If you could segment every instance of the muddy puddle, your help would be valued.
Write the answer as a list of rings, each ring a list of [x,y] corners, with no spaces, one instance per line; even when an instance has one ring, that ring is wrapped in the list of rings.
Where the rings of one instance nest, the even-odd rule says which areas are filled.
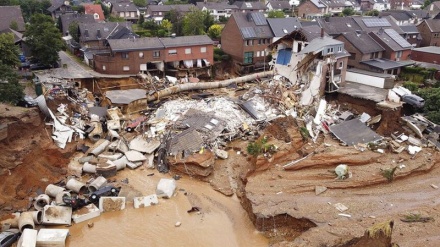
[[[66,246],[202,246],[208,246],[212,247],[221,246],[268,246],[269,240],[256,230],[236,197],[227,197],[213,190],[210,185],[188,177],[184,177],[177,181],[177,187],[175,196],[169,199],[159,199],[159,205],[137,209],[133,208],[133,202],[127,203],[125,210],[117,212],[107,212],[96,218],[70,226],[70,235],[67,239]],[[165,175],[152,170],[126,170],[118,173],[118,180],[128,178],[129,184],[139,191],[144,195],[154,194],[156,186],[160,178],[170,178],[169,174]],[[186,212],[194,206],[199,207],[200,211],[190,213]],[[178,222],[182,222],[179,227],[174,226]],[[154,176],[146,176],[154,172]],[[93,223],[92,227],[88,226]]]

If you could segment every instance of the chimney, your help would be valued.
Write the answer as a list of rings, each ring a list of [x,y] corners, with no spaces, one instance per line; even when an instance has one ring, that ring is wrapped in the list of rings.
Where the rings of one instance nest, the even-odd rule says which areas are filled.
[[[385,30],[381,27],[378,31],[377,35],[378,33],[378,35],[382,35],[384,31]]]

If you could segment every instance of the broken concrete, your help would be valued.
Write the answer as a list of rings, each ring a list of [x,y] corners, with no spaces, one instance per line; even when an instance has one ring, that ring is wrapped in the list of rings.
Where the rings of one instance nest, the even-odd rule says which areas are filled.
[[[38,230],[30,229],[24,229],[17,244],[17,247],[36,247],[37,238]]]
[[[151,195],[142,197],[135,197],[134,200],[134,208],[141,208],[150,206],[155,205],[157,205],[159,202],[156,194]]]
[[[59,206],[46,205],[43,210],[42,223],[44,225],[70,225],[71,223],[72,209],[71,207]]]
[[[75,211],[72,215],[72,220],[76,223],[78,223],[89,220],[96,217],[100,216],[101,212],[98,207],[97,208],[94,204],[90,204],[80,209]]]
[[[126,198],[124,197],[100,197],[99,202],[99,208],[100,212],[120,211],[125,209],[125,204]]]
[[[67,229],[48,229],[44,228],[39,230],[37,237],[37,246],[40,247],[65,247],[65,245],[66,239],[69,234],[69,230]]]
[[[175,180],[171,179],[166,179],[162,178],[157,185],[156,192],[157,197],[166,198],[171,198],[173,195],[176,188],[176,184]]]

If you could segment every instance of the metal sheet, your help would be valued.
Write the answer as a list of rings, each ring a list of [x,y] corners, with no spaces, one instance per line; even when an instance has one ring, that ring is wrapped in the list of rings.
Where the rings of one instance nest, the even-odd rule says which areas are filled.
[[[364,143],[374,142],[382,139],[383,137],[379,135],[368,127],[358,119],[351,119],[353,120],[345,121],[339,124],[330,126],[330,131],[340,140],[347,145],[355,145],[359,143]]]

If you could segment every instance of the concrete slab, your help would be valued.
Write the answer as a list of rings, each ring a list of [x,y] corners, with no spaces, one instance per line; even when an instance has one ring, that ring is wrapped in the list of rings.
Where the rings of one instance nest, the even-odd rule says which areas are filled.
[[[353,119],[351,120],[342,122],[342,123],[330,126],[330,131],[340,140],[347,145],[355,145],[359,143],[365,144],[370,142],[374,142],[382,139],[382,137],[368,127],[358,119]]]
[[[70,207],[61,206],[46,205],[43,209],[42,224],[45,225],[71,225],[72,208]]]
[[[152,195],[141,197],[135,197],[134,200],[134,208],[139,208],[146,207],[154,205],[156,205],[159,203],[158,198],[156,194],[152,194]]]
[[[131,150],[139,151],[140,152],[149,154],[153,153],[160,145],[162,143],[158,140],[154,139],[150,141],[146,141],[141,135],[137,136],[137,137],[130,141],[129,148]]]
[[[69,234],[69,230],[67,229],[48,229],[44,228],[39,230],[37,237],[37,247],[65,247],[65,245],[66,239]]]
[[[17,244],[17,247],[36,247],[37,235],[38,231],[33,229],[31,229],[25,228]]]
[[[128,161],[135,162],[143,161],[147,159],[143,154],[139,152],[134,150],[132,150],[125,152],[125,155]]]
[[[176,188],[176,181],[173,179],[169,179],[162,178],[159,182],[156,189],[156,194],[158,197],[169,198],[173,195]]]
[[[120,211],[125,209],[125,204],[126,198],[124,197],[100,197],[99,202],[99,210],[102,212],[116,211]]]
[[[80,209],[75,211],[72,215],[72,220],[76,223],[78,223],[89,220],[96,217],[100,216],[100,211],[98,207],[97,208],[94,204],[90,204]]]

